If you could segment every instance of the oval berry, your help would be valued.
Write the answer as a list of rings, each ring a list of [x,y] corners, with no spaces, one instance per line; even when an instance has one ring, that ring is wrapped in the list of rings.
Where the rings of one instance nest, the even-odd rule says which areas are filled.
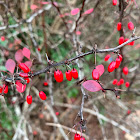
[[[126,67],[124,67],[123,70],[124,75],[127,75],[128,73],[128,68]]]
[[[21,77],[28,78],[28,73],[26,73],[20,72],[19,75]]]
[[[127,38],[123,41],[126,42],[130,39]],[[130,45],[128,44],[130,43],[126,44],[126,45]]]
[[[110,54],[109,54],[105,56],[104,61],[108,61],[110,57]]]
[[[0,93],[2,93],[3,89],[0,85]]]
[[[81,136],[80,135],[76,133],[74,137],[74,140],[80,140]]]
[[[3,36],[1,36],[1,41],[5,41],[5,37]]]
[[[42,100],[46,100],[46,98],[47,98],[45,93],[42,91],[39,92],[39,96]]]
[[[120,86],[121,84],[120,80],[117,84],[117,86]]]
[[[57,69],[54,73],[54,77],[56,81],[60,83],[61,82],[63,81],[63,75],[62,71],[58,70]]]
[[[130,85],[130,83],[128,82],[125,83],[126,88],[128,88]]]
[[[129,30],[133,30],[134,28],[134,24],[130,21],[128,24],[128,28]]]
[[[44,82],[43,84],[44,86],[48,86],[48,82]]]
[[[30,81],[30,79],[28,78],[23,79],[26,80],[27,83],[31,82]]]
[[[119,45],[120,45],[124,43],[124,37],[123,36],[119,38]]]
[[[71,70],[72,76],[75,80],[76,79],[78,78],[78,71],[74,68]]]
[[[30,95],[29,94],[26,98],[27,103],[30,104],[32,103],[32,96]]]
[[[114,79],[112,83],[114,85],[116,85],[118,81],[117,79]]]
[[[81,137],[80,140],[85,140],[85,138],[83,137]]]
[[[113,6],[117,5],[117,0],[112,0],[112,2]]]
[[[8,92],[8,85],[5,85],[4,83],[3,88],[3,93],[7,94]]]
[[[98,70],[97,69],[93,69],[92,74],[93,79],[95,80],[99,80],[100,75],[99,74]]]
[[[115,68],[117,69],[120,65],[121,61],[120,58],[116,58],[116,63]]]
[[[127,113],[128,115],[131,114],[131,110],[128,110]]]
[[[22,63],[20,63],[19,66],[20,69],[22,70],[26,73],[28,73],[30,70],[26,64]]]
[[[70,81],[72,80],[72,74],[70,70],[69,70],[65,72],[66,78],[69,82]]]
[[[132,46],[133,46],[135,42],[133,41],[128,44]]]
[[[124,79],[121,78],[120,80],[120,84],[124,84]]]
[[[121,22],[118,22],[117,26],[117,30],[120,31],[122,26]]]
[[[113,61],[109,64],[108,68],[108,72],[113,72],[115,69],[116,63],[117,62]]]

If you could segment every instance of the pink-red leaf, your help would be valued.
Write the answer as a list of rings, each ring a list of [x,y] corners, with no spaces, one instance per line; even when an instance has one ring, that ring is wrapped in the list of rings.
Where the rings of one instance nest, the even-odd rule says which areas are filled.
[[[24,47],[22,52],[25,57],[29,59],[30,59],[30,50],[28,48]]]
[[[31,11],[32,10],[35,10],[39,7],[38,6],[34,4],[30,6]]]
[[[21,62],[22,61],[24,57],[21,49],[19,49],[15,54],[15,59],[17,62]]]
[[[100,75],[101,76],[104,72],[104,67],[101,63],[101,65],[96,66],[96,68],[98,71]]]
[[[50,4],[50,2],[43,1],[39,3],[46,5],[44,4]]]
[[[91,14],[93,12],[93,8],[90,9],[84,12],[84,16],[86,14]]]
[[[101,90],[102,90],[102,88],[99,83],[93,80],[89,80],[85,82],[81,85],[84,87],[84,88],[91,92],[95,92]]]
[[[14,72],[14,71],[16,64],[14,60],[10,59],[9,58],[6,62],[5,66],[7,70],[13,74]]]
[[[25,91],[26,87],[26,85],[23,85],[20,81],[16,81],[16,88],[19,93],[23,93]]]
[[[74,8],[76,9],[71,10],[71,15],[75,15],[79,13],[80,9],[78,8]]]
[[[32,65],[32,61],[26,61],[25,63],[30,69]]]

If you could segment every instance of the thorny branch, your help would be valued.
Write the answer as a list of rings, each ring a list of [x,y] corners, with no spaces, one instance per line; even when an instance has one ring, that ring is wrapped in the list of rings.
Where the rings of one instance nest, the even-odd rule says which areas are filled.
[[[45,68],[39,71],[32,73],[29,74],[29,77],[33,77],[43,73],[45,73],[51,69],[52,68],[62,65],[66,65],[66,64],[68,65],[75,60],[78,59],[82,58],[88,55],[93,54],[95,53],[95,50],[91,50],[91,51],[84,53],[78,55],[73,58],[71,58],[67,60],[60,62],[51,64],[50,66],[50,64]],[[124,46],[129,43],[135,40],[140,39],[140,36],[136,37],[138,36],[136,36],[129,39],[129,40],[118,46],[113,48],[105,49],[96,49],[96,53],[100,53],[112,52],[116,52],[116,51]],[[11,83],[13,83],[13,79],[9,77],[10,78],[5,78],[5,81]],[[20,77],[15,77],[14,81],[15,80],[18,80],[19,78]]]

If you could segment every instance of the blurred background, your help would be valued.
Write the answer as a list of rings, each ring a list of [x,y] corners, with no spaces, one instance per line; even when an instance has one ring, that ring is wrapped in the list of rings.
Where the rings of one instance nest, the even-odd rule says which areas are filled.
[[[57,83],[54,78],[53,73],[56,69],[51,67],[50,72],[46,72],[30,78],[30,83],[26,85],[26,89],[23,93],[19,93],[13,85],[9,83],[9,92],[0,97],[0,140],[73,140],[76,132],[83,136],[87,140],[140,140],[140,52],[140,40],[136,40],[133,46],[127,45],[120,49],[120,53],[123,57],[123,61],[118,69],[111,73],[107,71],[108,64],[117,58],[117,54],[112,52],[108,53],[98,53],[96,56],[96,65],[104,64],[105,70],[104,74],[100,77],[100,81],[105,88],[116,88],[120,89],[120,95],[121,99],[117,99],[114,93],[110,91],[105,91],[105,98],[102,91],[92,93],[85,90],[86,96],[83,112],[84,121],[82,123],[78,114],[80,109],[82,97],[81,84],[76,83],[85,77],[89,80],[92,79],[92,71],[95,67],[95,58],[94,54],[89,55],[72,62],[68,66],[62,65],[55,68],[62,71],[64,75],[64,79],[62,83]],[[88,0],[58,0],[54,1],[32,0],[0,0],[0,68],[1,74],[0,87],[4,84],[6,78],[12,78],[18,71],[16,68],[13,75],[8,71],[5,66],[7,59],[13,59],[18,65],[17,56],[20,60],[20,55],[19,51],[26,47],[30,50],[30,59],[23,57],[21,62],[26,62],[30,66],[33,73],[41,70],[48,66],[46,55],[47,54],[52,63],[57,63],[74,57],[79,54],[87,52],[92,50],[97,43],[97,49],[113,48],[119,45],[118,42],[120,36],[130,39],[133,33],[127,26],[128,22],[132,21],[135,27],[135,35],[140,36],[140,0],[118,0],[116,6],[112,6],[112,0],[96,0],[92,1]],[[79,72],[79,79],[72,79],[72,81],[67,81],[65,77],[66,67],[71,70],[74,66]],[[40,100],[38,95],[39,91],[44,91],[48,98],[44,101]],[[122,77],[124,80],[124,84],[118,86],[112,84],[114,79],[120,80]],[[29,93],[33,96],[33,101],[31,105],[27,105],[26,98]],[[129,71],[128,75],[123,75],[122,70],[124,66],[128,67]],[[117,31],[117,23],[121,21],[123,25],[121,31]],[[104,57],[108,54],[112,55],[108,61],[104,61]],[[125,85],[126,81],[130,83],[129,89]]]

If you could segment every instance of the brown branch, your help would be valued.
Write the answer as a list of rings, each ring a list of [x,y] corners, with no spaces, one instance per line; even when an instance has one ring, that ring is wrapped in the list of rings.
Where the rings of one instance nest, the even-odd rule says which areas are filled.
[[[77,59],[79,59],[88,55],[93,54],[95,53],[95,50],[91,50],[91,51],[85,53],[79,54],[80,55],[73,57],[75,58],[71,58],[67,60],[57,63],[50,64],[45,68],[41,70],[34,73],[29,74],[29,77],[33,77],[43,73],[45,73],[51,69],[52,68],[62,65],[66,65],[66,64],[68,65],[72,62]],[[101,53],[113,52],[123,47],[127,44],[135,40],[136,40],[140,39],[140,36],[136,37],[138,36],[136,36],[129,39],[129,40],[118,46],[113,48],[106,49],[102,49],[100,50],[96,49],[96,53]],[[11,82],[12,84],[13,80],[12,78],[6,78],[5,81],[7,82]],[[18,77],[14,79],[16,80],[20,78],[18,78]]]

